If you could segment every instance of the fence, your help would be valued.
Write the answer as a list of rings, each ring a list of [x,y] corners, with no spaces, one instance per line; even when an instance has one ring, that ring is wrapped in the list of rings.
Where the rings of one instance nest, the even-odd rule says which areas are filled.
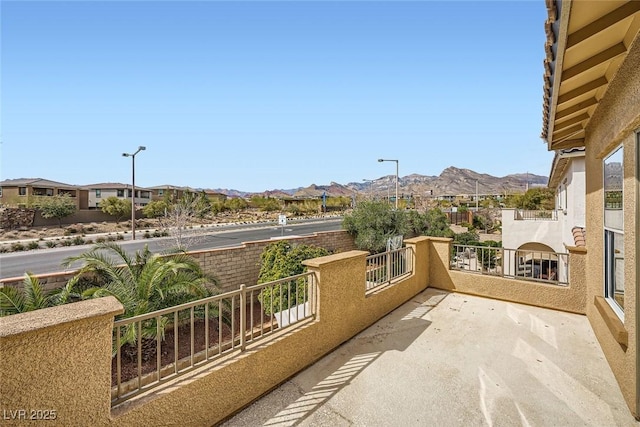
[[[507,249],[500,247],[461,245],[454,245],[450,269],[518,279],[530,280],[561,285],[568,285],[568,254],[542,251]]]
[[[557,221],[558,219],[557,210],[546,211],[542,210],[530,210],[514,209],[514,220],[534,220]]]
[[[414,256],[412,247],[406,247],[366,257],[365,291],[369,292],[377,288],[390,283],[394,280],[413,272]]]
[[[242,286],[237,290],[142,315],[115,321],[113,336],[114,356],[112,362],[112,407],[137,395],[235,350],[245,351],[245,344],[270,335],[281,329],[315,317],[317,296],[317,286],[314,273],[304,273],[295,276],[249,287]]]

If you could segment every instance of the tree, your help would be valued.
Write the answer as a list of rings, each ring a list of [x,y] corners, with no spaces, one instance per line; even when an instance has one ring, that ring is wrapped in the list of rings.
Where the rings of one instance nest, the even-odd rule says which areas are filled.
[[[142,208],[144,215],[148,218],[157,218],[163,216],[170,208],[170,203],[165,200],[155,200],[152,201]]]
[[[35,205],[40,211],[43,218],[54,218],[58,220],[58,224],[61,229],[62,226],[61,219],[70,215],[76,211],[76,204],[72,197],[67,194],[60,195],[40,197],[36,200]]]
[[[454,232],[450,228],[449,220],[446,214],[436,207],[427,211],[425,214],[426,229],[419,234],[435,237],[454,237]]]
[[[528,210],[552,210],[555,206],[555,190],[548,188],[533,188],[522,194],[514,194],[507,197],[505,201],[506,206],[512,208],[518,208]]]
[[[224,206],[228,209],[234,211],[239,211],[248,207],[248,204],[246,200],[242,198],[237,197],[233,197],[226,200],[225,199]]]
[[[187,191],[179,201],[169,206],[169,208],[160,220],[161,226],[168,231],[169,235],[173,238],[174,248],[180,250],[184,251],[204,238],[203,236],[192,233],[189,229],[196,217],[204,216],[211,206],[203,201],[204,192],[198,195]],[[204,199],[208,200],[205,195]]]
[[[82,261],[83,265],[74,276],[76,280],[89,272],[97,278],[96,285],[82,292],[83,298],[94,298],[113,295],[124,307],[125,312],[119,318],[125,318],[147,313],[213,295],[212,289],[217,292],[217,280],[203,271],[196,260],[182,251],[166,255],[151,253],[146,245],[143,250],[136,252],[134,256],[129,256],[122,247],[114,243],[102,243],[94,246],[92,250],[77,256],[66,258],[63,264],[66,268],[76,261]],[[143,324],[143,337],[147,339],[156,339],[156,324],[153,320]],[[131,325],[125,332],[122,344],[136,342],[136,328]],[[162,331],[165,325],[160,325]]]
[[[388,238],[399,235],[406,235],[410,230],[403,211],[399,210],[394,210],[388,203],[380,201],[364,201],[357,205],[351,214],[345,214],[342,226],[346,230],[355,238],[355,244],[358,249],[370,251],[376,253],[382,252],[386,249],[386,245]]]
[[[131,202],[114,196],[111,196],[104,200],[100,203],[100,207],[103,212],[115,218],[118,224],[124,217],[131,215]]]

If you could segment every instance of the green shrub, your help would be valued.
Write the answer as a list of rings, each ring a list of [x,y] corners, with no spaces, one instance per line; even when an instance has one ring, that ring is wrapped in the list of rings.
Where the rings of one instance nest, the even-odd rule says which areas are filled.
[[[73,245],[84,245],[85,243],[84,238],[80,236],[75,236],[72,241]]]
[[[73,240],[69,239],[64,239],[60,242],[61,246],[67,247],[72,245],[73,244]]]
[[[352,213],[344,216],[343,223],[343,228],[347,230],[354,238],[357,249],[365,250],[376,253],[385,251],[388,238],[399,235],[406,235],[409,231],[409,229],[404,211],[394,210],[388,203],[379,201],[364,201],[359,203]]]
[[[57,244],[56,242],[52,240],[49,240],[45,242],[46,247],[49,248],[53,248],[57,246]]]
[[[106,238],[101,236],[102,237],[98,237],[95,239],[95,243],[104,243],[106,240]]]
[[[28,243],[27,246],[28,249],[31,250],[39,249],[40,247],[38,242],[36,241],[32,241]]]
[[[265,283],[293,276],[305,272],[306,268],[302,264],[303,260],[329,255],[326,249],[310,245],[292,245],[289,241],[283,240],[269,244],[261,253],[261,266],[257,283]],[[260,292],[258,298],[262,305],[266,315],[272,315],[271,308],[277,311],[304,303],[307,293],[305,289],[306,284],[302,278],[297,280],[267,287]]]
[[[16,252],[23,251],[26,249],[24,245],[22,243],[18,242],[15,242],[11,244],[11,251]]]

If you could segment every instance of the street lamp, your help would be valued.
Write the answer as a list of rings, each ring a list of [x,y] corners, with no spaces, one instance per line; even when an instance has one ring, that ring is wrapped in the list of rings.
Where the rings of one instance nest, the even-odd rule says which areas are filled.
[[[131,154],[127,153],[123,153],[122,156],[127,157],[132,157],[132,187],[131,200],[132,208],[131,206],[132,214],[131,212],[132,218],[132,240],[135,240],[135,181],[135,156],[141,151],[147,150],[145,146],[139,146],[137,150]]]
[[[369,197],[370,195],[373,199],[372,195],[373,197],[372,187],[374,180],[364,179],[363,178],[363,182],[368,183],[369,183]],[[367,192],[366,193],[366,188],[365,191],[365,196]]]
[[[396,164],[396,170],[395,191],[395,208],[397,211],[398,207],[398,180],[399,164],[399,160],[387,159],[378,159],[378,162],[395,162]]]
[[[476,212],[478,212],[478,181],[476,178],[475,183],[475,190],[476,208]]]

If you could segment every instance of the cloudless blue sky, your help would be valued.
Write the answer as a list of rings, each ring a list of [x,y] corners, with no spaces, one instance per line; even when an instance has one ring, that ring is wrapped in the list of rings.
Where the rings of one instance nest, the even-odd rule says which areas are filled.
[[[394,163],[378,163],[377,158],[400,159],[400,176],[412,174],[437,175],[450,165],[496,176],[525,172],[548,175],[552,158],[541,139],[545,4],[539,1],[368,1],[201,1],[68,1],[1,1],[1,179],[38,177],[79,185],[103,182],[131,182],[131,160],[120,155],[143,145],[148,149],[136,156],[136,185],[144,186],[168,184],[207,188],[231,188],[248,191],[359,181],[396,173]]]

